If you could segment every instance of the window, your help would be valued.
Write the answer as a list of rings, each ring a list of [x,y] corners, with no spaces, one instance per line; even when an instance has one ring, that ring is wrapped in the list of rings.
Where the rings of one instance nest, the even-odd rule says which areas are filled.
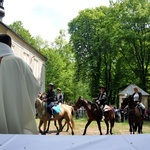
[[[30,65],[29,56],[30,55],[24,52],[24,56],[23,57],[25,58],[23,58],[25,62],[29,65]]]
[[[38,66],[39,64],[37,59],[34,59],[33,70],[33,72],[36,78],[38,79],[39,77],[39,73],[38,75],[39,71],[38,69],[39,67]]]

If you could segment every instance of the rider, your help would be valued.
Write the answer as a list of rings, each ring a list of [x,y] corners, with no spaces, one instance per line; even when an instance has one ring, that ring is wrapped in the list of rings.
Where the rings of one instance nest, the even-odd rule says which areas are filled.
[[[106,97],[106,88],[103,86],[100,87],[100,92],[97,98],[93,98],[93,100],[95,100],[98,105],[99,105],[103,112],[104,109],[104,105],[105,106],[107,100]]]
[[[56,104],[54,103],[56,100],[56,95],[54,90],[54,86],[53,83],[50,83],[48,84],[49,90],[44,100],[43,98],[44,103],[45,102],[47,102],[47,110],[51,116],[51,119],[53,119],[53,113],[54,115],[52,107]]]
[[[63,101],[64,99],[62,92],[60,88],[57,88],[57,97],[56,97],[59,105],[59,103],[63,104],[65,102]]]
[[[142,112],[142,115],[144,118],[145,106],[141,103],[142,99],[142,93],[138,91],[138,89],[139,88],[135,87],[133,88],[134,92],[132,95],[132,97],[135,103],[140,107]]]

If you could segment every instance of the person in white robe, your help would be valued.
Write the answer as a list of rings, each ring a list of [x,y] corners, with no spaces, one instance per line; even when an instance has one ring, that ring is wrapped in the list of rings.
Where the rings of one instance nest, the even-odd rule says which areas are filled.
[[[5,44],[2,40],[4,36],[7,40],[11,39],[10,35],[4,34],[0,34],[0,134],[38,134],[37,125],[36,126],[35,115],[35,101],[37,97],[40,90],[40,87],[38,82],[34,76],[30,67],[20,58],[14,55],[12,50],[9,44]]]

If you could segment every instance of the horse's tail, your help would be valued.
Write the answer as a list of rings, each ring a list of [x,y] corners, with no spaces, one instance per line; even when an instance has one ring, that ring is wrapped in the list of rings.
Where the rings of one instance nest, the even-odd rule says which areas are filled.
[[[115,115],[114,110],[111,110],[110,113],[111,126],[112,127],[114,127],[115,119]]]
[[[74,107],[71,106],[71,113],[73,117],[74,115]]]

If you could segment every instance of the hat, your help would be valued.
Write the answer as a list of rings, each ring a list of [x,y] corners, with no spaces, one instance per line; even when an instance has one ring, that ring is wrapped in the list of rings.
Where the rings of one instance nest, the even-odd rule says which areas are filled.
[[[106,89],[104,86],[100,86],[100,90],[101,89],[107,90]]]
[[[53,88],[54,84],[53,83],[49,83],[48,86],[52,86]]]
[[[61,88],[57,88],[57,90],[61,91]]]

